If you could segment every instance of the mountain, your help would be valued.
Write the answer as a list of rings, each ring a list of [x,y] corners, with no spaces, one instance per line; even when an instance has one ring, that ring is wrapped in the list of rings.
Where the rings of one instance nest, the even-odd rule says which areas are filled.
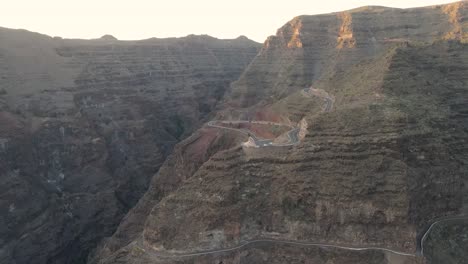
[[[231,125],[226,130],[208,123],[178,144],[154,177],[147,192],[125,217],[114,235],[99,246],[89,263],[374,263],[405,264],[416,263],[463,263],[468,241],[457,233],[467,229],[468,201],[467,147],[468,133],[468,34],[468,4],[464,1],[452,4],[410,9],[367,7],[332,14],[297,17],[278,30],[276,35],[268,38],[260,52],[233,85],[218,108],[215,118]],[[297,144],[265,147],[243,144],[253,133],[238,128],[236,132],[232,124],[242,121],[258,134],[272,134],[276,128],[260,127],[260,124],[283,124],[299,129]]]
[[[273,99],[278,100],[305,86],[320,80],[326,79],[366,59],[372,59],[397,43],[416,42],[426,43],[438,40],[462,39],[467,42],[468,36],[466,29],[466,3],[459,2],[449,5],[435,6],[424,8],[402,9],[379,7],[365,7],[337,13],[311,16],[298,16],[279,29],[276,35],[267,39],[260,53],[234,86],[231,93],[232,103],[244,107],[251,106],[261,100]]]
[[[88,254],[103,237],[111,235],[128,210],[133,207],[148,188],[150,180],[170,153],[175,144],[187,137],[208,118],[232,81],[236,80],[258,52],[261,45],[247,39],[220,40],[207,36],[192,36],[168,39],[151,39],[139,41],[119,41],[110,35],[94,40],[64,39],[21,30],[0,28],[0,234],[0,263],[85,263]]]

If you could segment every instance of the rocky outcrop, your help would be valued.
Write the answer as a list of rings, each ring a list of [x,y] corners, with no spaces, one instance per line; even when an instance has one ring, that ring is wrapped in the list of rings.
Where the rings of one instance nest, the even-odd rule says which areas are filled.
[[[339,33],[337,40],[337,49],[350,48],[354,48],[356,44],[356,41],[353,35],[352,20],[352,15],[348,12],[344,12],[338,15],[341,20],[342,20]]]
[[[119,41],[109,36],[94,40],[70,40],[50,37],[26,31],[0,28],[0,37],[0,197],[0,263],[85,263],[88,254],[104,236],[111,235],[127,211],[134,206],[147,189],[151,178],[158,170],[176,143],[190,135],[209,115],[232,81],[236,79],[257,53],[258,44],[247,39],[220,40],[206,36],[192,36],[176,39],[152,39],[140,41]]]
[[[445,14],[449,17],[449,21],[452,26],[452,30],[445,35],[445,39],[461,39],[466,43],[468,40],[468,35],[466,17],[466,3],[462,2],[458,2],[448,5],[444,6],[442,9]]]
[[[185,159],[186,172],[183,177],[173,172],[177,165],[168,161],[155,179],[174,179],[178,182],[166,193],[151,186],[136,217],[145,219],[143,230],[127,230],[135,239],[105,252],[99,260],[103,263],[280,263],[423,263],[423,259],[416,254],[419,240],[425,226],[437,217],[468,214],[466,158],[468,151],[464,143],[467,139],[467,102],[468,50],[463,38],[446,41],[445,35],[452,30],[452,24],[444,11],[447,6],[403,10],[378,7],[368,7],[337,14],[299,17],[279,30],[277,35],[268,39],[260,53],[236,83],[217,117],[233,117],[233,112],[243,113],[252,118],[263,116],[265,120],[280,119],[307,125],[299,145],[282,148],[243,148],[230,145],[191,166]],[[309,242],[358,248],[367,247],[391,249],[407,255],[389,253],[382,250],[366,250],[357,255],[352,250],[281,245],[265,242],[255,246],[238,247],[256,239],[305,243]],[[333,109],[328,112],[320,111],[324,103],[320,98],[306,97],[299,90],[313,83],[315,88],[333,96]],[[172,155],[179,156],[189,155],[183,148],[177,148]],[[206,129],[197,131],[197,137],[206,139]],[[466,15],[466,7],[463,1],[458,12]],[[201,256],[190,253],[214,252]],[[126,218],[136,218],[131,211]],[[274,112],[277,116],[260,114]],[[224,252],[215,250],[234,249]]]

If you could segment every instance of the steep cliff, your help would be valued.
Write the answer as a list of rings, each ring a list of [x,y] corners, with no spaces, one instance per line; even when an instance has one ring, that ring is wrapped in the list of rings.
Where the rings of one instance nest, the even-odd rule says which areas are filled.
[[[365,59],[370,59],[380,54],[396,43],[415,42],[429,42],[440,39],[455,39],[468,41],[468,23],[466,19],[468,6],[464,1],[448,5],[409,9],[400,9],[381,7],[367,7],[336,13],[312,16],[298,16],[279,29],[276,35],[268,38],[265,43],[263,48],[249,68],[233,86],[229,100],[230,105],[245,107],[254,105],[260,101],[271,102],[285,97],[301,88],[305,87],[318,80],[325,80],[336,73],[346,69]]]
[[[222,118],[245,118],[301,124],[303,138],[297,146],[256,148],[226,145],[222,149],[192,163],[188,160],[173,158],[190,156],[190,152],[179,146],[155,178],[151,187],[140,202],[126,217],[115,236],[101,248],[101,256],[94,260],[103,263],[276,263],[422,263],[420,240],[427,227],[435,218],[468,214],[467,131],[468,71],[468,47],[466,43],[466,2],[448,5],[404,10],[379,7],[368,7],[335,14],[295,18],[266,41],[264,47],[233,87],[217,117]],[[207,126],[197,132],[190,144],[212,146],[218,141],[206,139],[216,128]],[[303,89],[312,84],[316,89],[333,97],[331,110],[324,111],[324,101],[316,96],[306,96]],[[247,138],[236,132],[218,129],[218,133]],[[436,241],[429,247],[444,245]],[[429,255],[424,255],[430,261],[435,259]],[[172,186],[162,191],[163,185]]]
[[[89,252],[102,237],[111,235],[126,212],[133,207],[146,190],[151,178],[157,171],[176,143],[190,135],[209,115],[232,81],[236,79],[257,53],[259,45],[243,37],[231,40],[220,40],[207,36],[191,36],[175,39],[151,39],[140,41],[119,41],[109,35],[97,40],[72,40],[50,37],[26,31],[0,28],[0,238],[0,263],[84,263]]]

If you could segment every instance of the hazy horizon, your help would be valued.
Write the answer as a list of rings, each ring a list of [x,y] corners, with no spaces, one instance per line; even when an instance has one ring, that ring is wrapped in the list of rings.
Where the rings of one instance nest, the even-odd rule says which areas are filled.
[[[119,1],[102,0],[98,2],[86,0],[64,5],[63,1],[55,0],[34,1],[22,0],[10,1],[2,6],[3,13],[0,17],[0,27],[23,29],[53,36],[88,39],[98,38],[109,33],[120,40],[135,40],[153,38],[182,37],[191,34],[205,34],[222,39],[231,39],[243,35],[258,42],[262,42],[270,35],[275,34],[276,30],[294,17],[300,15],[311,15],[341,11],[368,5],[373,5],[404,8],[427,6],[457,2],[452,0],[330,0],[326,1],[308,0],[300,0],[293,2],[280,2],[260,1],[250,2],[246,0],[241,0],[234,2],[221,3],[213,0],[160,2],[147,0]]]

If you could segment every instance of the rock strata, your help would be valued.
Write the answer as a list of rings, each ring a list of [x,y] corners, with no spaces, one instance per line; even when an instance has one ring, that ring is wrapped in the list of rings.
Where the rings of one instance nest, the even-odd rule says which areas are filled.
[[[468,41],[468,25],[465,20],[468,11],[468,5],[463,1],[451,4],[424,8],[402,9],[379,7],[367,7],[336,13],[312,16],[298,16],[279,29],[276,35],[268,38],[259,54],[239,80],[234,83],[230,98],[230,105],[246,107],[251,106],[261,101],[271,102],[283,98],[300,89],[308,86],[316,81],[325,79],[364,60],[374,58],[396,43],[404,43],[410,41],[422,43],[445,39]]]

